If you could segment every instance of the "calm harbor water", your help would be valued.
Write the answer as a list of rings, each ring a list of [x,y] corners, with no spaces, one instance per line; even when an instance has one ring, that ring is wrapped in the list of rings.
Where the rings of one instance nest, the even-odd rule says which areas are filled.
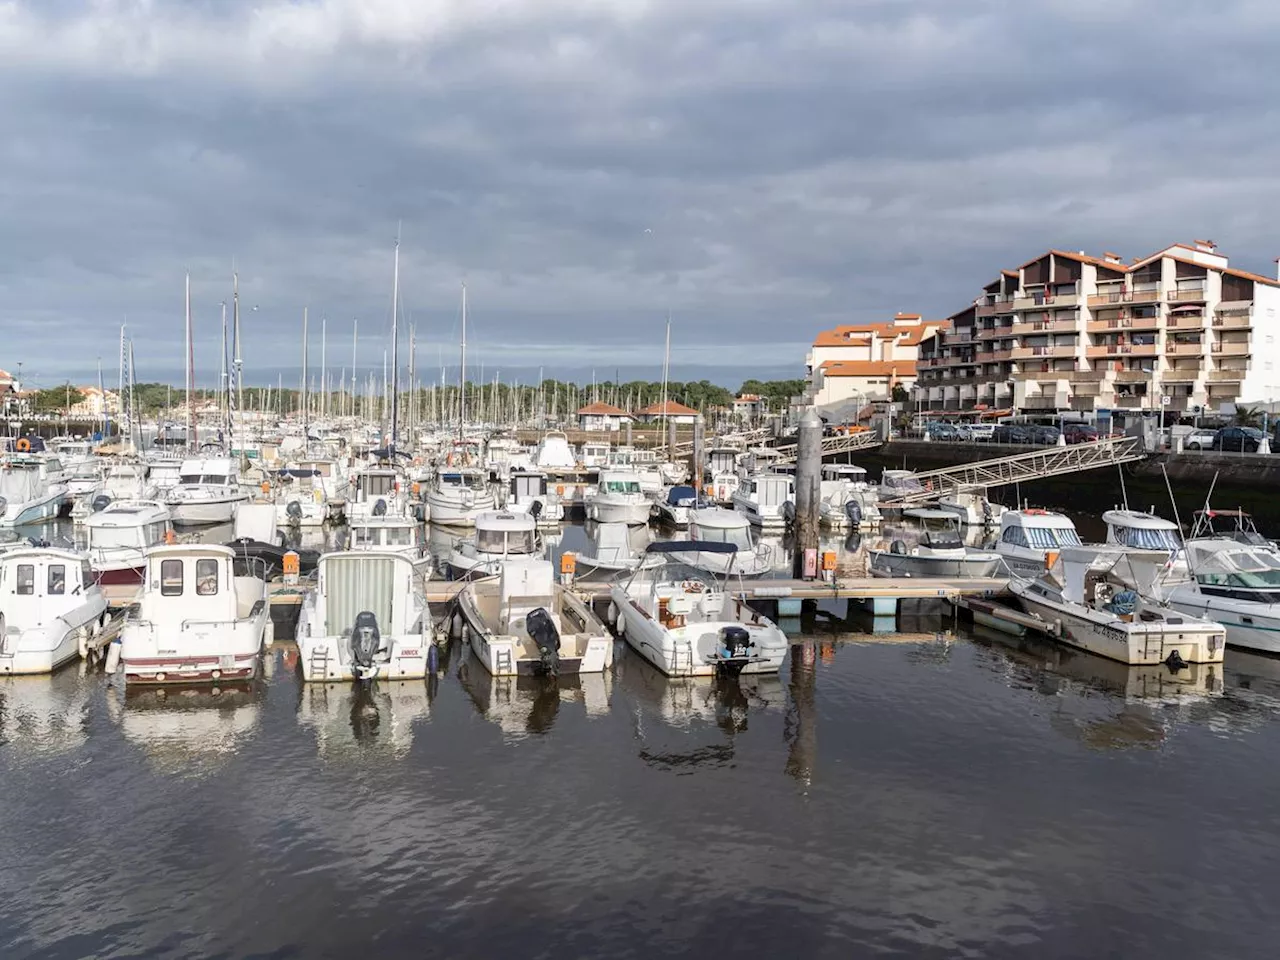
[[[1269,955],[1280,832],[1272,796],[1280,780],[1280,662],[1231,652],[1222,673],[1174,694],[1155,672],[1141,674],[1046,644],[929,632],[892,639],[822,631],[822,620],[797,639],[783,675],[724,688],[666,680],[620,648],[615,674],[552,686],[493,680],[456,649],[439,681],[381,686],[361,698],[349,686],[303,687],[288,643],[272,648],[268,678],[245,690],[127,697],[99,674],[12,679],[0,683],[0,957],[347,957],[376,950],[380,956],[844,956],[1233,957]],[[950,620],[926,616],[903,626],[940,632]]]

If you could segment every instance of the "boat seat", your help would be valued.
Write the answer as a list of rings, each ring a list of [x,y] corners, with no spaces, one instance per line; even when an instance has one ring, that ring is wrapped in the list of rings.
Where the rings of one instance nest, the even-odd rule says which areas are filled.
[[[560,617],[553,596],[517,596],[509,598],[502,618],[507,633],[522,638],[527,638],[526,619],[529,613],[535,609],[542,608],[546,610],[557,630],[563,634]]]

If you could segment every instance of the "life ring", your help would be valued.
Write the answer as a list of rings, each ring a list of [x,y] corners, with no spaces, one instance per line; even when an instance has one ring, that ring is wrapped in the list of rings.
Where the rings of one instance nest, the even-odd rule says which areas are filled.
[[[17,440],[15,448],[18,452],[29,452],[31,449],[31,442],[25,437]]]

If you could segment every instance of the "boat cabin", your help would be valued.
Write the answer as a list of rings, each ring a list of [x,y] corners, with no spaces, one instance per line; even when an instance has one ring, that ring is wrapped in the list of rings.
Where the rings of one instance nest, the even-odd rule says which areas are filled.
[[[539,551],[535,519],[529,515],[494,512],[480,513],[476,520],[475,547],[478,553],[504,556],[533,554]]]
[[[265,603],[262,576],[238,571],[236,553],[228,547],[210,544],[174,544],[150,547],[146,555],[146,576],[138,616],[162,632],[167,629],[181,630],[203,623],[225,623],[258,615],[257,604]]]
[[[795,477],[774,473],[751,476],[739,486],[737,493],[762,508],[780,508],[785,503],[795,501]]]
[[[169,509],[159,501],[137,500],[119,500],[88,516],[84,522],[87,549],[91,552],[124,549],[142,549],[162,542],[172,528]]]
[[[920,525],[919,542],[921,546],[934,550],[955,550],[964,548],[963,538],[960,533],[956,516],[953,512],[943,510],[922,508],[905,510],[903,516],[919,521]]]
[[[640,479],[638,475],[628,470],[608,469],[601,471],[598,486],[598,494],[605,495],[642,495]]]
[[[720,473],[734,473],[737,467],[738,459],[741,454],[741,450],[730,448],[713,448],[707,454],[707,471],[713,474]]]
[[[96,588],[94,576],[87,558],[74,551],[55,548],[19,548],[0,554],[0,644],[5,630],[27,629],[44,625],[83,603],[85,593]]]
[[[414,583],[415,569],[411,559],[399,553],[371,550],[367,552],[332,553],[321,556],[317,568],[317,595],[321,600],[320,632],[323,637],[350,636],[358,615],[367,612],[373,613],[382,634],[400,636],[421,631],[421,603],[414,603]]]
[[[380,498],[392,497],[396,492],[398,484],[398,474],[393,470],[385,468],[371,468],[358,472],[355,478],[356,500],[362,503],[375,501]]]
[[[1040,550],[1060,550],[1067,547],[1080,546],[1082,541],[1072,521],[1065,515],[1054,511],[1033,509],[1005,511],[1001,518],[1000,541],[1014,546]]]
[[[516,471],[510,475],[509,488],[512,499],[517,503],[526,503],[536,498],[547,496],[548,483],[546,474],[539,472]]]
[[[581,463],[587,467],[598,467],[607,463],[611,448],[608,443],[584,442],[581,446]]]
[[[914,472],[906,470],[884,470],[881,477],[880,488],[882,497],[892,500],[924,492],[924,487]]]
[[[1103,519],[1107,526],[1107,543],[1148,550],[1180,551],[1184,545],[1177,525],[1153,514],[1124,509],[1116,509],[1103,513]]]
[[[478,469],[468,468],[446,468],[441,469],[437,475],[437,483],[441,489],[450,488],[468,489],[482,492],[487,489],[487,479],[484,473]]]
[[[353,550],[383,550],[401,553],[413,553],[422,551],[423,541],[420,525],[411,517],[381,515],[354,519],[349,522],[349,547]]]
[[[179,472],[179,483],[186,485],[195,485],[228,486],[237,484],[237,470],[233,460],[226,458],[216,458],[212,459],[189,459],[182,461]]]
[[[690,518],[689,537],[700,544],[711,543],[725,543],[735,545],[739,550],[748,551],[753,549],[750,524],[746,517],[736,511],[717,508],[696,511]]]
[[[1268,549],[1263,549],[1231,540],[1193,540],[1188,543],[1190,568],[1202,594],[1271,604],[1280,602],[1280,557]]]
[[[823,464],[821,471],[821,480],[826,481],[845,481],[853,483],[866,482],[867,472],[865,468],[852,464]]]

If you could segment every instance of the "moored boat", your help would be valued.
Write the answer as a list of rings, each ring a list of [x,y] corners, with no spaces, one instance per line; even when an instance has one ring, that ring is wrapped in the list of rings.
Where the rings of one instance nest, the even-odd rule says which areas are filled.
[[[86,559],[79,552],[51,547],[31,547],[4,552],[0,557],[0,674],[29,674],[48,673],[85,653],[88,641],[103,629],[107,622],[106,601],[96,584]]]
[[[998,553],[966,547],[958,530],[955,515],[949,512],[933,509],[909,509],[904,515],[920,521],[921,527],[918,541],[913,545],[902,539],[893,539],[887,548],[873,548],[868,550],[870,572],[875,576],[888,577],[939,578],[985,578],[997,576],[1003,568],[1003,561]]]

